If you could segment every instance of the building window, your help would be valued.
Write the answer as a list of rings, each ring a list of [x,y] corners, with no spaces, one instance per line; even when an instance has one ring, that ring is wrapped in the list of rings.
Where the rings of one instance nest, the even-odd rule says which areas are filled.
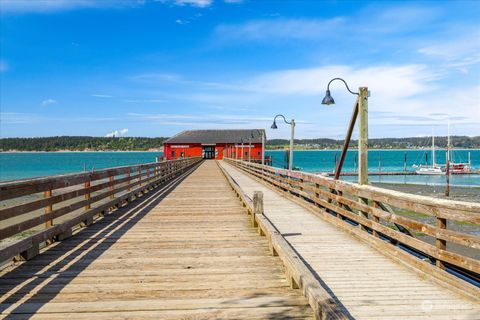
[[[172,158],[176,157],[175,156],[175,150],[172,150],[171,153]]]
[[[257,155],[260,156],[261,154],[260,150],[259,152],[258,150]]]

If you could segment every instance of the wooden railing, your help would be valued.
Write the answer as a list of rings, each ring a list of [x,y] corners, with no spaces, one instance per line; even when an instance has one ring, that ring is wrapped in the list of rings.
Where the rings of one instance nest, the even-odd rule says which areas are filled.
[[[478,281],[480,277],[480,263],[478,259],[480,252],[480,238],[478,234],[480,227],[480,203],[462,202],[409,194],[367,185],[361,185],[303,172],[286,170],[230,159],[224,159],[229,163],[263,181],[312,206],[323,209],[329,220],[355,230],[354,234],[370,241],[375,238],[376,244],[380,243],[382,250],[396,250],[394,255],[427,272],[436,269],[442,271],[448,266],[450,272],[464,272]],[[462,226],[477,232],[470,233],[462,231]],[[430,264],[435,263],[436,268]],[[407,250],[411,254],[405,254]],[[398,250],[399,245],[402,249]]]
[[[223,167],[219,167],[233,190],[237,195],[249,214],[252,226],[257,229],[259,234],[266,237],[269,243],[269,247],[273,256],[279,256],[283,263],[289,284],[294,289],[300,289],[314,311],[316,319],[330,319],[334,320],[347,319],[351,319],[346,310],[331,293],[320,284],[310,268],[306,266],[303,260],[297,258],[298,254],[295,250],[282,235],[281,233],[264,214],[264,210],[263,193],[259,191],[254,191],[253,200],[249,197]]]
[[[104,214],[127,203],[144,192],[174,178],[187,169],[202,159],[198,157],[167,161],[111,168],[96,171],[4,182],[0,183],[0,263],[18,255],[17,258],[29,259],[38,253],[39,245],[44,243],[49,244],[56,240],[60,240],[71,235],[72,228],[78,225],[86,226],[92,223],[95,215]]]

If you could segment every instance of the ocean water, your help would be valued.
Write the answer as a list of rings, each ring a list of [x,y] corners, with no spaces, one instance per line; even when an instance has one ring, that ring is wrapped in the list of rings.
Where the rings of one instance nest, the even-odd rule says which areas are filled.
[[[369,150],[368,157],[368,162],[369,172],[378,172],[381,165],[381,172],[403,172],[404,168],[404,158],[407,157],[407,171],[414,171],[413,164],[426,164],[426,160],[431,165],[431,150]],[[299,167],[302,171],[311,172],[333,172],[335,167],[335,157],[340,158],[341,150],[321,150],[317,151],[294,151],[294,166]],[[397,176],[382,176],[369,176],[370,182],[399,183],[407,183],[425,185],[445,185],[445,176],[427,176],[423,175],[407,176],[403,175]],[[469,152],[473,169],[476,173],[480,166],[480,149],[472,149],[470,150],[453,150],[451,153],[451,161],[456,162],[467,162]],[[480,174],[473,174],[471,175],[451,175],[450,180],[451,185],[464,186],[480,186]],[[272,156],[272,166],[284,168],[285,151],[267,151],[266,154]],[[353,172],[357,151],[352,150],[347,152],[342,172]],[[445,150],[436,150],[435,156],[437,164],[445,164],[445,160],[446,154]],[[356,181],[357,177],[345,176],[341,178],[350,181]]]
[[[0,181],[11,180],[77,172],[83,171],[84,165],[87,171],[127,165],[133,165],[143,163],[154,162],[157,156],[163,156],[162,152],[39,152],[33,153],[0,153]]]
[[[77,172],[83,171],[84,164],[87,170],[94,170],[119,166],[151,162],[155,161],[156,157],[164,155],[160,152],[39,152],[37,153],[0,153],[0,181],[11,180]],[[405,153],[407,157],[407,171],[414,171],[412,164],[425,164],[425,154],[428,154],[428,161],[431,162],[430,150],[369,150],[369,171],[378,172],[380,163],[382,172],[402,172]],[[341,150],[321,150],[319,151],[294,151],[294,165],[307,172],[334,172],[335,156],[339,159]],[[402,176],[370,176],[370,181],[375,182],[398,183],[410,183],[426,185],[445,185],[445,176]],[[457,162],[466,162],[470,151],[472,165],[475,171],[480,168],[480,150],[455,150],[452,155],[453,160]],[[451,175],[451,185],[480,187],[480,175]],[[266,155],[272,155],[273,166],[284,167],[284,151],[267,151]],[[356,151],[348,151],[344,166],[343,171],[353,171]],[[445,150],[437,150],[436,157],[439,164],[445,163]],[[356,181],[356,177],[341,177],[346,180]]]

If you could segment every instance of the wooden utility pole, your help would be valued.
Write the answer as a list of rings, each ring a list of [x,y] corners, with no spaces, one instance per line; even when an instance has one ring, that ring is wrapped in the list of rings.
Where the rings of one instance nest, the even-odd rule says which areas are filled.
[[[358,182],[360,185],[364,185],[368,184],[368,87],[360,87],[359,90],[358,104],[359,128],[359,138],[358,143],[359,163]],[[368,204],[368,199],[363,198],[359,198],[359,202],[364,204]],[[360,216],[368,219],[368,213],[360,211]],[[359,223],[360,228],[364,229],[364,227]]]
[[[359,153],[359,168],[358,183],[361,185],[368,184],[368,87],[359,87],[359,97],[358,101],[359,113],[359,139],[358,143]]]

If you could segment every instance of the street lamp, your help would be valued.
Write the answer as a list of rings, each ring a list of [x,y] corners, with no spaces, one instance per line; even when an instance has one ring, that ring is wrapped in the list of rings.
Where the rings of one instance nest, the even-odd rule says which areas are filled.
[[[274,117],[273,125],[272,123],[271,128],[272,129],[277,129],[276,118],[281,116],[286,124],[290,124],[291,128],[290,146],[289,159],[289,167],[288,165],[289,170],[292,170],[293,166],[293,154],[294,134],[294,130],[295,124],[294,119],[291,119],[291,121],[289,123],[283,115],[279,114]]]
[[[359,117],[359,140],[358,144],[359,160],[359,167],[358,184],[368,184],[368,99],[369,93],[367,87],[360,87],[358,92],[353,92],[348,86],[345,80],[339,78],[335,78],[330,80],[327,86],[326,94],[322,101],[322,104],[327,105],[336,104],[330,92],[330,84],[334,81],[338,80],[344,83],[348,91],[352,94],[357,96],[356,102],[354,108],[342,150],[342,153],[335,172],[335,179],[339,178],[350,141],[352,133],[358,115]]]

